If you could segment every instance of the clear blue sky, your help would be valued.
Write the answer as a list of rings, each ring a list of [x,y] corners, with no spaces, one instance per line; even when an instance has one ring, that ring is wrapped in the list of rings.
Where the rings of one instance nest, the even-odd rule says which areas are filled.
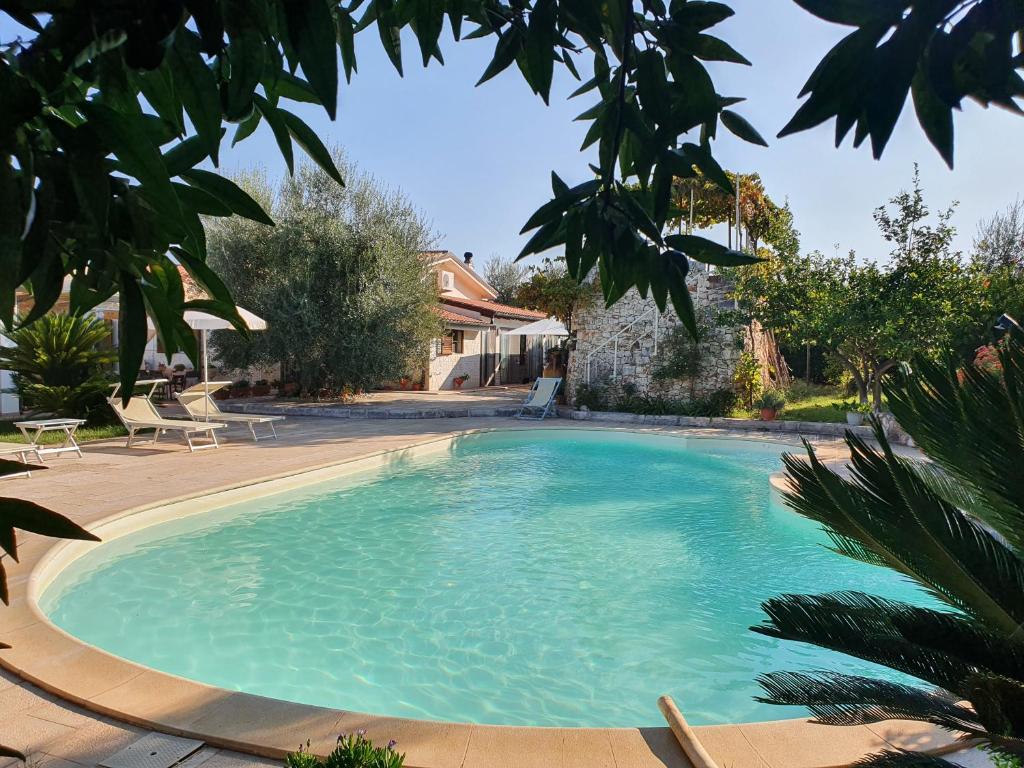
[[[401,80],[390,65],[372,28],[356,38],[360,70],[350,85],[341,85],[339,116],[333,124],[316,108],[299,109],[327,143],[339,143],[363,168],[391,186],[401,188],[430,219],[439,235],[438,245],[459,253],[472,250],[482,261],[492,254],[515,255],[526,239],[517,234],[530,213],[549,197],[549,172],[554,169],[571,184],[588,178],[587,157],[578,151],[586,127],[572,119],[590,105],[591,96],[566,102],[576,83],[566,76],[556,83],[550,108],[534,97],[514,67],[478,89],[473,87],[493,52],[493,40],[443,43],[446,65],[423,69],[412,39],[406,47],[406,77]],[[749,97],[739,108],[772,143],[768,150],[748,145],[724,132],[714,147],[722,165],[743,172],[760,172],[773,199],[791,201],[805,250],[855,249],[860,256],[883,258],[888,251],[871,219],[873,209],[909,183],[914,161],[919,163],[928,201],[936,208],[958,199],[959,248],[969,248],[978,220],[1002,208],[1023,192],[1024,154],[1020,150],[1024,121],[1000,110],[983,110],[971,102],[957,118],[957,170],[949,171],[923,137],[908,106],[882,161],[874,162],[867,147],[834,149],[831,124],[793,138],[773,139],[799,104],[796,95],[819,58],[845,33],[843,28],[820,21],[788,0],[732,0],[738,14],[716,30],[752,61],[754,66],[719,65],[712,70],[721,93]],[[222,167],[231,170],[261,164],[273,175],[285,170],[266,126],[237,147],[223,151]],[[10,23],[0,24],[0,39],[9,39]]]

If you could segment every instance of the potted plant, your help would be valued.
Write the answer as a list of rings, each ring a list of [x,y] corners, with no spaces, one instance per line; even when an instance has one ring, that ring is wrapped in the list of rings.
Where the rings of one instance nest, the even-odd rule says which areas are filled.
[[[234,383],[231,388],[231,396],[234,398],[242,398],[249,397],[251,392],[250,383],[248,380],[239,380]]]
[[[464,383],[469,380],[470,376],[468,373],[463,373],[453,379],[453,384],[456,389],[461,389]]]
[[[766,421],[774,421],[778,413],[785,405],[785,399],[781,392],[774,390],[767,390],[754,400],[754,406],[760,413],[760,419]]]
[[[402,375],[399,381],[399,386],[401,390],[409,390],[411,381],[408,375]]]
[[[849,426],[860,426],[863,424],[865,417],[871,414],[873,410],[869,403],[844,403],[844,407],[846,411],[846,419]]]
[[[253,386],[251,392],[252,395],[257,397],[269,395],[270,391],[270,386],[267,380],[262,379],[256,381]]]

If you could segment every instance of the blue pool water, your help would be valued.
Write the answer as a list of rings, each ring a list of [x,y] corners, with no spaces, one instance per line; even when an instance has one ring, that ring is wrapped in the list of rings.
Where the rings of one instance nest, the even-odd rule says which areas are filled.
[[[769,670],[834,668],[877,673],[877,669],[813,648],[772,640],[747,631],[762,619],[758,603],[778,593],[857,588],[896,598],[920,600],[918,592],[889,572],[848,561],[828,551],[817,527],[770,501],[768,475],[780,468],[781,445],[588,431],[497,432],[460,439],[451,452],[162,524],[98,547],[64,571],[42,597],[42,607],[58,626],[107,651],[161,670],[222,687],[300,702],[389,715],[486,723],[561,726],[658,725],[657,696],[671,693],[694,723],[738,722],[800,715],[801,711],[756,704],[756,675]]]

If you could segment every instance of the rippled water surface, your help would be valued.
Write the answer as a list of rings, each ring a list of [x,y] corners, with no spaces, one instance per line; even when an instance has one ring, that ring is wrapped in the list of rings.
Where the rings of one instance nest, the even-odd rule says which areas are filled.
[[[759,601],[782,592],[862,588],[892,597],[918,599],[913,589],[884,571],[853,563],[827,551],[817,527],[770,503],[768,476],[781,467],[779,445],[562,430],[547,433],[509,432],[463,438],[449,453],[164,524],[100,546],[63,572],[43,596],[43,607],[58,625],[86,641],[131,660],[206,683],[299,702],[391,715],[502,724],[616,726],[658,724],[657,696],[671,693],[696,724],[791,717],[800,711],[757,704],[755,675],[770,670],[830,667],[863,672],[872,668],[814,649],[759,637],[746,628],[761,621]]]

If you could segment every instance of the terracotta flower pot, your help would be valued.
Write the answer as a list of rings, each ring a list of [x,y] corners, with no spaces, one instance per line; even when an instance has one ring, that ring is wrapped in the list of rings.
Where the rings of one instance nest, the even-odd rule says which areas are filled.
[[[257,385],[252,387],[251,392],[253,396],[264,396],[269,395],[270,391],[269,385]]]
[[[456,389],[461,389],[464,382],[460,379],[456,379],[454,380],[453,381],[453,387]]]
[[[760,419],[764,421],[773,421],[776,419],[777,413],[776,409],[768,408],[762,408],[760,411]]]

